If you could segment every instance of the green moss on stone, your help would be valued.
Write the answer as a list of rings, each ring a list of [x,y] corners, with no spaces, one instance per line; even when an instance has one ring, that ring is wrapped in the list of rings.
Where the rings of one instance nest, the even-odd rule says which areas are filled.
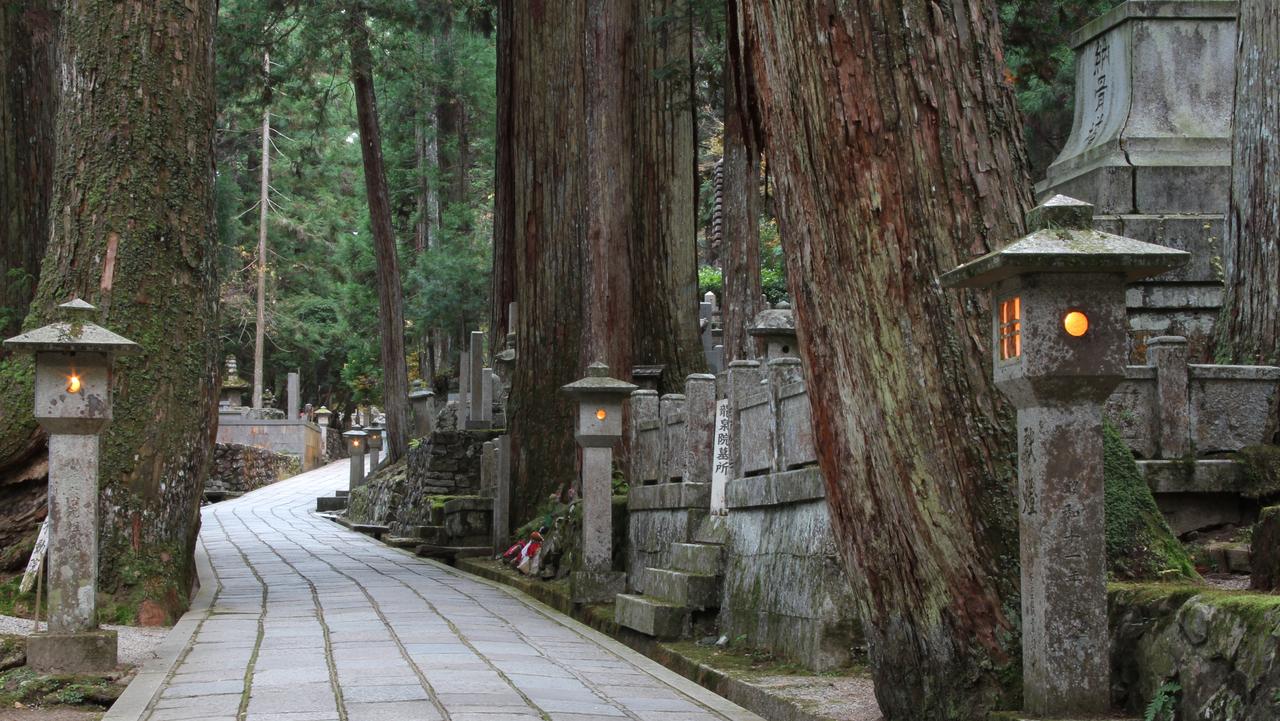
[[[1109,568],[1113,577],[1122,580],[1176,579],[1199,580],[1194,566],[1185,549],[1173,534],[1156,504],[1131,452],[1117,431],[1108,423],[1104,428],[1104,464],[1106,520],[1106,545]]]
[[[1270,445],[1258,445],[1243,448],[1234,455],[1243,468],[1244,486],[1241,491],[1245,497],[1255,499],[1266,499],[1280,496],[1280,446]]]

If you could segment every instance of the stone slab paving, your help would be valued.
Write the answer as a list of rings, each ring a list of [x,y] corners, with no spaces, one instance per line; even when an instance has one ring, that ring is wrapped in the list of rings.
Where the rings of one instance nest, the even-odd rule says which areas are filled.
[[[508,589],[391,548],[313,514],[316,497],[347,486],[348,469],[345,460],[204,509],[201,534],[204,598],[175,630],[171,661],[162,668],[147,667],[139,679],[153,679],[106,718],[136,721],[584,721],[619,719],[638,721],[761,721],[755,716],[589,628]]]

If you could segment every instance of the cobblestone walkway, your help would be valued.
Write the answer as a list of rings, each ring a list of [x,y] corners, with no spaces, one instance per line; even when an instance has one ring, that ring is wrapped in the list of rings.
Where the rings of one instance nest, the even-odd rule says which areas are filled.
[[[312,514],[316,497],[346,486],[347,466],[343,461],[204,510],[201,540],[213,569],[214,598],[176,662],[136,718],[149,721],[212,719],[247,721],[491,721],[629,719],[637,721],[743,721],[760,719],[568,618],[488,583],[390,548]]]

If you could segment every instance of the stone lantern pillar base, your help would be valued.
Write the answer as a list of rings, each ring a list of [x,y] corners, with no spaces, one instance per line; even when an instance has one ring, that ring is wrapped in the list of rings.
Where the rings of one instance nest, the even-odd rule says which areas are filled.
[[[55,674],[102,673],[112,671],[117,665],[118,640],[116,631],[97,629],[71,633],[46,632],[33,634],[27,638],[27,664],[38,673]]]
[[[575,571],[571,577],[571,597],[573,603],[592,603],[613,602],[617,595],[626,592],[626,573],[619,571]]]

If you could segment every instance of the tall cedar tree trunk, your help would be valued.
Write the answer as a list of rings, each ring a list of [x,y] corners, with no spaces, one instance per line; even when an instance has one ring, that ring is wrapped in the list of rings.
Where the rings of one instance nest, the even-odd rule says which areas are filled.
[[[629,255],[617,246],[626,242],[632,216],[630,194],[633,168],[630,145],[618,139],[631,137],[632,120],[629,89],[625,81],[634,38],[632,32],[634,17],[623,3],[589,0],[587,4],[586,51],[586,241],[584,294],[582,304],[585,330],[580,359],[583,368],[598,360],[608,364],[614,377],[630,378],[632,360],[631,331],[633,320],[630,295],[632,278]]]
[[[1233,141],[1233,166],[1227,229],[1223,253],[1227,295],[1218,329],[1218,361],[1223,363],[1274,364],[1280,361],[1280,194],[1276,189],[1276,177],[1280,170],[1280,149],[1274,139],[1280,135],[1280,109],[1274,90],[1280,79],[1280,14],[1273,0],[1242,0],[1240,7]]]
[[[396,244],[393,232],[372,72],[372,59],[364,13],[351,7],[352,22],[349,37],[352,80],[354,87],[370,222],[374,243],[379,304],[380,358],[383,375],[383,402],[386,419],[386,437],[389,461],[393,462],[406,455],[408,439],[408,385],[404,338],[403,295]]]
[[[515,172],[513,147],[515,111],[512,104],[514,67],[511,61],[511,44],[514,9],[512,2],[499,1],[496,10],[496,66],[495,181],[494,235],[490,301],[490,327],[495,339],[494,347],[499,347],[507,334],[515,331],[515,318],[509,318],[509,304],[516,301],[517,291],[514,254],[516,231],[514,212],[514,190]]]
[[[40,265],[48,238],[48,210],[51,191],[56,100],[56,15],[47,0],[38,0],[22,3],[0,2],[0,332],[5,338],[17,333],[26,314],[38,280]]]
[[[558,388],[580,377],[580,350],[583,339],[584,246],[586,233],[584,175],[586,126],[584,108],[585,0],[501,0],[499,4],[499,45],[505,45],[499,72],[499,127],[499,147],[510,145],[499,152],[498,215],[503,234],[497,239],[498,256],[506,259],[516,283],[518,359],[514,373],[509,420],[512,449],[512,520],[528,519],[550,493],[562,491],[576,479],[572,405]],[[494,277],[505,275],[500,265]]]
[[[260,192],[259,197],[259,228],[256,267],[256,314],[253,380],[251,402],[254,409],[263,409],[266,292],[267,258],[267,237],[270,199],[269,195],[270,185],[270,115],[269,94],[270,63],[269,54],[264,54],[263,68],[264,86],[264,104],[261,134]]]
[[[749,80],[752,76],[749,54],[745,54],[737,16],[737,0],[728,0],[726,19],[726,52],[724,86],[725,98],[722,231],[722,277],[723,359],[725,366],[735,360],[753,360],[759,355],[756,340],[748,333],[755,316],[762,308],[761,268],[759,226],[759,142],[753,130],[758,126],[753,93]]]
[[[48,218],[53,174],[55,114],[57,95],[57,17],[47,0],[34,0],[24,3],[0,2],[0,337],[16,335],[27,313],[39,278],[40,266],[49,236]],[[0,550],[0,570],[8,570],[24,562],[33,542],[36,528],[46,511],[46,467],[42,434],[18,432],[10,437],[0,436]],[[0,432],[8,434],[7,422],[0,416]]]
[[[741,21],[750,41],[770,164],[777,181],[778,205],[820,460],[839,547],[860,598],[880,706],[888,719],[985,719],[988,708],[1015,701],[1020,669],[1018,627],[1018,559],[1011,414],[992,386],[987,303],[980,294],[943,291],[937,275],[1020,234],[1029,197],[1018,118],[1010,88],[1005,83],[995,2],[959,0],[944,4],[863,0],[845,2],[741,0]]]
[[[103,435],[100,468],[100,583],[106,593],[139,588],[143,622],[171,620],[184,607],[192,578],[192,557],[199,524],[198,510],[216,425],[218,366],[213,174],[213,41],[216,1],[126,4],[96,0],[69,0],[61,11],[61,64],[51,216],[55,221],[27,328],[51,321],[55,305],[78,295],[98,306],[97,322],[141,344],[144,354],[117,360],[114,382],[114,420]],[[0,369],[0,465],[9,463],[31,435],[31,363],[25,360]]]
[[[640,16],[634,18],[636,61],[630,80],[636,84],[630,95],[634,110],[633,218],[630,251],[633,307],[644,311],[632,315],[633,364],[664,364],[662,386],[668,392],[682,392],[685,376],[706,369],[698,333],[696,213],[696,146],[693,111],[692,13],[688,13],[685,0],[645,0],[635,5]]]

